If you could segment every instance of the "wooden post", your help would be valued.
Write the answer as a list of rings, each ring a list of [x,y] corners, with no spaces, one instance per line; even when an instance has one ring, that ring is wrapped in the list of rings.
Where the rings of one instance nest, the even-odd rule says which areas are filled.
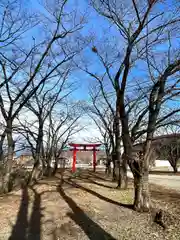
[[[93,151],[93,170],[95,173],[96,169],[96,150],[94,146]]]
[[[76,150],[77,152],[76,147],[74,147],[73,152],[73,161],[72,168],[72,172],[75,172],[76,168]]]

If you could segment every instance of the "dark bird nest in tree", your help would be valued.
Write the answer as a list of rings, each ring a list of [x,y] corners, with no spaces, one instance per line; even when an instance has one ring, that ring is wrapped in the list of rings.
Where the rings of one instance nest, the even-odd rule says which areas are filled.
[[[94,46],[93,45],[92,50],[95,54],[96,53],[98,52],[96,47]]]

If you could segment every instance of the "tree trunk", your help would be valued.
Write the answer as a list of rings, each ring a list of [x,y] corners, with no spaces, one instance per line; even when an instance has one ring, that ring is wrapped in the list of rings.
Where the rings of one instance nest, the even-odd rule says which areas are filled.
[[[145,146],[144,147],[144,152],[139,154],[139,158],[138,161],[134,161],[134,167],[133,165],[134,171],[133,173],[134,177],[135,195],[134,204],[134,208],[135,210],[144,211],[144,212],[149,211],[150,205],[149,186],[148,179],[149,181],[149,161],[151,154],[151,150],[150,145],[151,147],[151,142],[149,141],[147,141]]]
[[[105,174],[107,174],[109,176],[111,173],[111,159],[108,157],[106,161],[108,161],[106,163]]]
[[[52,173],[53,177],[57,172],[58,168],[58,164],[59,160],[57,159],[55,159],[54,167]]]
[[[118,177],[117,180],[117,184],[118,182],[117,188],[122,188],[123,186],[124,181],[125,177],[125,173],[124,171],[122,161],[121,154],[118,150],[116,159],[116,172]]]
[[[108,177],[111,172],[111,160],[108,146],[109,145],[105,144],[106,156],[106,161],[105,165],[106,163],[105,173],[106,175],[107,173]]]
[[[120,169],[121,184],[121,188],[126,189],[127,189],[128,184],[127,169],[127,160],[124,153],[123,153],[121,158]]]
[[[124,164],[121,162],[118,166],[118,184],[117,188],[127,189],[128,182],[127,173],[127,167],[123,166]]]
[[[36,145],[35,157],[34,161],[35,160],[32,172],[31,173],[29,180],[29,184],[31,182],[36,182],[39,177],[41,171],[40,170],[40,163],[41,153],[43,141],[43,122],[42,124],[40,119],[39,121],[39,125],[38,134]]]
[[[5,129],[1,136],[0,145],[0,162],[2,163],[4,160],[3,145],[6,134],[6,129]]]
[[[178,171],[177,165],[173,165],[173,167],[172,165],[174,173],[177,173]]]
[[[122,186],[122,168],[120,164],[120,161],[116,160],[116,172],[118,177],[117,180],[117,185],[118,183],[117,188],[121,188]]]
[[[136,211],[140,211],[141,209],[143,200],[142,199],[142,176],[139,174],[135,173],[134,176],[134,208]]]
[[[45,153],[42,161],[43,171],[43,175],[47,176],[51,176],[52,175],[51,160],[52,155],[51,152],[47,153],[45,157]]]
[[[115,167],[115,163],[113,163],[113,174],[112,178],[113,176],[112,180],[115,181],[117,180],[116,172],[115,169],[116,171]]]
[[[119,113],[120,112],[116,111],[116,114],[114,122],[115,139],[115,154],[116,158],[115,159],[116,173],[118,177],[117,182],[118,183],[117,188],[121,188],[122,186],[122,167],[121,150],[121,141],[120,130]]]
[[[128,182],[127,169],[127,163],[126,166],[124,170],[124,189],[127,189],[128,187]]]
[[[46,163],[46,166],[44,168],[43,175],[48,176],[48,177],[52,175],[52,169],[48,160]]]
[[[174,173],[177,173],[178,172],[177,163],[178,161],[177,160],[179,156],[179,154],[176,160],[175,155],[174,157],[172,151],[169,157],[169,162],[171,166],[173,169]]]
[[[127,169],[127,167],[123,166],[122,166],[121,175],[121,188],[126,189],[127,189],[128,185]]]
[[[34,164],[30,177],[28,183],[32,183],[36,182],[38,178],[40,173],[39,168],[39,163],[37,160]]]
[[[57,171],[58,167],[58,165],[56,161],[54,164],[54,168],[52,174],[53,175],[55,175]]]
[[[112,181],[116,181],[117,180],[116,169],[116,164],[115,159],[116,157],[114,153],[113,152],[112,156],[113,170]]]
[[[144,212],[149,211],[150,204],[149,191],[148,177],[149,173],[147,172],[142,173],[144,174],[134,174],[134,208],[137,211],[142,211]]]
[[[11,174],[13,162],[14,146],[14,142],[12,136],[12,123],[13,122],[9,121],[7,123],[7,128],[6,133],[7,131],[8,150],[7,157],[5,164],[5,172],[3,180],[3,192],[6,193],[12,190],[13,184],[11,181]]]
[[[42,174],[43,176],[46,175],[47,168],[46,170],[47,166],[46,155],[45,154],[43,142],[42,141],[41,151],[41,155],[40,162],[42,166]]]
[[[142,184],[142,194],[143,200],[142,205],[143,211],[149,211],[150,207],[150,202],[149,187],[149,171],[147,170],[146,169],[143,173],[142,182],[143,186]]]

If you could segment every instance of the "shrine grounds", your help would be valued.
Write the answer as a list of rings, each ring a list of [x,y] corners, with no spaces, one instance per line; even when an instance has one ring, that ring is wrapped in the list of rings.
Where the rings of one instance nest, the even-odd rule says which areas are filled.
[[[107,177],[101,172],[93,172],[89,170],[78,170],[73,175],[70,171],[66,170],[66,172],[58,173],[54,178],[43,179],[33,186],[15,190],[8,194],[0,197],[0,240],[22,240],[26,239],[39,240],[69,240],[74,239],[83,240],[87,239],[96,240],[118,239],[119,240],[148,240],[153,239],[166,240],[176,240],[180,239],[180,193],[155,185],[150,185],[152,204],[153,207],[149,213],[142,213],[136,212],[132,209],[133,197],[133,187],[132,180],[129,180],[129,185],[127,190],[120,190],[116,189],[116,183],[111,181],[111,177]],[[158,209],[162,209],[164,213],[165,228],[154,222],[155,213]]]

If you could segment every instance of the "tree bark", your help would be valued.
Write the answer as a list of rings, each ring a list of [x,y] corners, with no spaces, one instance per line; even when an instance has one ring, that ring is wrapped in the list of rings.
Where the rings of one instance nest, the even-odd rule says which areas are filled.
[[[6,134],[6,129],[5,129],[1,136],[0,145],[0,162],[2,163],[4,159],[3,145]]]
[[[116,157],[113,151],[112,156],[113,169],[112,180],[112,181],[116,181],[117,180],[116,169],[116,164],[115,159]]]
[[[143,172],[142,183],[142,200],[143,198],[142,206],[144,212],[149,211],[150,207],[150,202],[149,187],[149,172],[150,171],[146,170]]]
[[[43,141],[43,123],[40,118],[39,120],[39,124],[38,135],[36,145],[35,157],[34,161],[35,160],[34,164],[33,169],[30,176],[29,183],[35,181],[39,178],[40,172],[40,160],[42,147]]]
[[[126,158],[124,154],[122,156],[121,153],[121,139],[119,136],[119,140],[117,142],[118,146],[116,150],[116,173],[118,177],[117,181],[118,183],[117,188],[120,188],[127,189],[128,182],[127,173],[127,162]]]
[[[51,149],[48,153],[47,151],[46,157],[45,154],[41,157],[43,158],[42,161],[43,171],[43,175],[47,176],[51,176],[52,174],[51,162],[52,154]]]
[[[39,168],[39,163],[37,160],[34,164],[30,177],[29,181],[28,182],[28,183],[32,183],[36,182],[38,178],[40,173]]]
[[[174,173],[177,173],[178,171],[177,164],[179,155],[175,157],[174,155],[173,157],[173,152],[172,152],[168,155],[170,155],[169,158],[169,162],[171,166],[173,169]]]
[[[14,143],[12,135],[12,121],[8,120],[7,123],[6,134],[7,132],[8,149],[7,158],[5,164],[5,172],[3,180],[3,192],[6,193],[12,190],[12,184],[10,177],[11,179],[11,174],[13,162],[14,147]]]
[[[137,174],[139,173],[134,174],[134,208],[137,211],[142,211],[144,212],[149,211],[150,204],[149,191],[148,177],[149,173],[147,172],[142,173],[144,174]]]
[[[52,173],[53,177],[57,172],[58,168],[59,159],[55,158],[54,168],[53,169]]]
[[[116,160],[115,162],[116,168],[117,184],[117,188],[121,188],[122,178],[121,180],[122,175],[121,174],[120,161]],[[117,160],[117,157],[116,158]]]
[[[134,208],[136,211],[140,211],[141,210],[142,202],[143,202],[142,197],[142,181],[143,183],[142,176],[140,174],[136,173],[134,175],[134,205],[133,203],[134,207]]]
[[[127,160],[125,155],[123,152],[121,159],[121,167],[120,165],[121,171],[121,186],[123,189],[127,189],[128,185],[127,169]]]
[[[177,173],[178,171],[177,165],[175,164],[176,165],[172,165],[172,166],[174,173]]]
[[[114,124],[115,140],[115,156],[116,156],[115,160],[116,172],[117,177],[118,175],[117,182],[118,183],[117,188],[121,188],[122,187],[123,173],[122,163],[121,152],[121,144],[120,127],[120,119],[118,110],[116,109],[116,115],[114,120]],[[117,106],[115,107],[117,108]]]
[[[48,160],[46,163],[46,166],[44,168],[44,174],[42,175],[48,176],[48,177],[52,175],[52,169]]]
[[[106,163],[105,174],[109,175],[111,172],[111,160],[108,146],[109,145],[105,144],[106,154]]]
[[[109,176],[111,173],[111,160],[109,156],[108,155],[106,162],[105,174],[107,174]]]
[[[134,161],[134,171],[133,173],[134,177],[135,195],[134,204],[134,208],[135,210],[144,211],[144,212],[149,211],[150,205],[149,186],[148,179],[149,181],[149,160],[151,156],[151,141],[149,140],[147,140],[144,146],[143,154],[142,152],[139,156],[139,157],[138,161]]]

